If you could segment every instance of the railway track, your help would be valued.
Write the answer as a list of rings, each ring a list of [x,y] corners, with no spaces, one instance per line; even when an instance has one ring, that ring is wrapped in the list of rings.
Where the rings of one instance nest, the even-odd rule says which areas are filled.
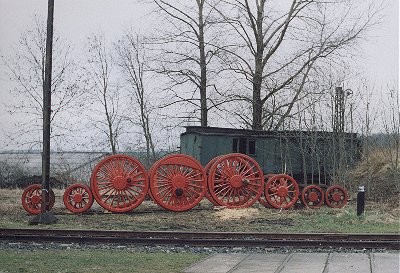
[[[364,249],[382,248],[400,250],[400,234],[353,234],[331,233],[302,233],[298,234],[246,233],[224,232],[185,232],[163,231],[138,232],[132,231],[78,230],[44,229],[0,229],[0,240],[12,242],[45,242],[68,243],[115,244],[169,245],[209,246],[218,247],[226,246],[235,247],[284,247],[307,248],[353,248]]]

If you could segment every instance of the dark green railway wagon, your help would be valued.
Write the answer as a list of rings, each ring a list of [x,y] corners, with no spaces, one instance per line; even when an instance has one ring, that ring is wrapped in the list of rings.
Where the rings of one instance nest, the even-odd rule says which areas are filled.
[[[186,154],[194,157],[204,166],[213,158],[220,155],[231,153],[242,153],[250,156],[256,160],[263,170],[264,174],[275,173],[286,173],[292,176],[301,184],[310,184],[315,183],[329,185],[337,173],[351,167],[359,160],[361,143],[356,133],[344,133],[340,134],[322,131],[259,131],[239,129],[209,127],[191,126],[186,128],[186,132],[181,134],[180,143],[181,154]]]

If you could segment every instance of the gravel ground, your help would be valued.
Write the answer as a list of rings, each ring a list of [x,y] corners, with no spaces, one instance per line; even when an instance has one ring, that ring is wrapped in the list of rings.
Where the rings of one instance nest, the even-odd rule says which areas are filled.
[[[245,247],[200,247],[178,246],[165,246],[157,245],[153,246],[143,245],[132,245],[128,244],[124,245],[118,244],[79,244],[71,243],[73,244],[53,243],[18,243],[2,241],[0,244],[0,250],[10,250],[14,251],[23,250],[29,250],[33,251],[40,250],[106,250],[135,252],[158,253],[162,252],[165,253],[204,253],[208,254],[223,253],[277,253],[300,252],[304,253],[311,252],[323,252],[327,253],[336,252],[366,253],[371,252],[387,252],[398,253],[398,251],[383,249],[364,249],[340,248],[311,248],[307,249],[301,248],[284,247],[280,248],[271,248],[257,247],[253,248]]]

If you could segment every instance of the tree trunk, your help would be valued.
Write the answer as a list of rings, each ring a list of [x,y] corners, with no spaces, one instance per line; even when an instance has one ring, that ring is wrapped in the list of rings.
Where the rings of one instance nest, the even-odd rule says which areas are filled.
[[[252,129],[255,130],[261,130],[263,129],[262,122],[262,112],[261,91],[261,76],[256,74],[255,74],[253,78],[253,97],[252,101],[253,113],[253,118]]]
[[[256,25],[254,25],[254,32],[256,43],[257,48],[255,54],[255,65],[253,79],[253,99],[252,103],[253,111],[253,117],[252,130],[263,130],[262,121],[263,110],[262,108],[263,104],[261,99],[261,95],[262,77],[264,68],[263,61],[264,48],[263,33],[264,7],[265,3],[266,2],[262,1],[257,7],[257,16]],[[251,16],[250,9],[246,0],[248,8],[249,16]]]
[[[207,90],[206,57],[205,53],[204,32],[203,9],[204,1],[198,1],[199,15],[199,44],[200,58],[199,62],[201,71],[200,74],[200,99],[201,121],[201,126],[208,126],[208,116],[207,99],[207,95],[206,88]]]

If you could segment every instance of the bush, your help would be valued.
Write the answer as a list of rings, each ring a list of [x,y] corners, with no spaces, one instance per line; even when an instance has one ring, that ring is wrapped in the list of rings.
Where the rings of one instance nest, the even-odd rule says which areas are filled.
[[[398,203],[398,199],[400,191],[400,168],[399,163],[396,157],[398,158],[397,152],[395,149],[383,148],[376,149],[363,155],[362,161],[357,165],[355,169],[350,172],[350,178],[352,189],[363,184],[366,188],[366,195],[368,199],[380,202],[388,202],[396,200],[395,203]]]
[[[11,188],[9,189],[18,188],[24,188],[30,185],[35,184],[42,184],[42,177],[39,175],[31,175],[17,164],[8,163],[4,161],[0,161],[0,188]],[[50,184],[52,188],[64,188],[66,185],[66,183],[59,179],[52,177],[50,179]]]
[[[38,175],[34,175],[32,176],[27,176],[21,177],[13,181],[13,183],[7,186],[9,187],[6,188],[24,188],[30,185],[35,184],[41,184],[42,182],[42,177]],[[50,177],[50,181],[49,181],[51,188],[55,188],[62,189],[66,187],[68,185],[62,181],[56,178],[52,177]]]
[[[23,177],[27,176],[27,173],[21,168],[17,165],[15,164],[11,164],[4,161],[0,161],[0,188],[14,188],[16,187],[12,185],[16,182],[14,181],[20,179]]]

